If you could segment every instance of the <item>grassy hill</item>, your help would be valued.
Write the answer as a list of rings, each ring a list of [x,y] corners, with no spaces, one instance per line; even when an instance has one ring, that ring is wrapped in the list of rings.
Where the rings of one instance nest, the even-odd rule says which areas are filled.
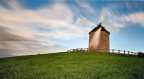
[[[135,56],[122,55],[101,53],[95,53],[71,52],[72,53],[65,52],[61,52],[63,53],[58,53],[41,55],[21,56],[21,57],[1,58],[0,61],[0,79],[144,79],[144,58],[140,58]]]

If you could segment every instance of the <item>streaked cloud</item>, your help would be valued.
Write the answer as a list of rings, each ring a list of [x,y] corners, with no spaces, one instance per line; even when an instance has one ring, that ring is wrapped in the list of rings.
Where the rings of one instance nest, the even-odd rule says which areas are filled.
[[[131,14],[125,15],[122,17],[121,17],[123,22],[127,22],[136,23],[141,25],[144,26],[144,13],[142,12],[135,12],[137,13],[133,13]]]
[[[78,24],[80,24],[86,26],[94,26],[92,27],[96,26],[96,24],[91,22],[86,19],[80,18],[78,18],[76,22]]]
[[[1,28],[5,28],[2,34],[2,30],[1,33],[2,35],[0,40],[4,39],[1,42],[1,44],[4,44],[8,47],[7,52],[13,49],[19,48],[21,49],[16,51],[22,51],[34,49],[41,52],[45,50],[47,52],[52,52],[65,49],[66,47],[54,43],[48,40],[53,38],[56,39],[60,39],[67,40],[71,39],[84,37],[86,33],[91,29],[88,28],[78,27],[78,25],[74,23],[72,23],[74,15],[74,14],[68,6],[64,3],[63,2],[59,3],[56,2],[52,4],[54,5],[49,6],[45,6],[41,8],[34,10],[24,8],[22,4],[21,4],[16,0],[10,1],[6,0],[5,3],[11,8],[8,8],[8,9],[3,6],[0,6],[0,13],[1,11],[0,18],[0,22]],[[37,30],[38,27],[45,29],[49,30],[48,31],[44,31],[41,29],[39,29]],[[1,49],[6,48],[3,46],[1,46]],[[15,42],[12,41],[13,38]],[[9,40],[6,39],[11,39]],[[15,48],[12,47],[17,47]]]
[[[96,10],[92,7],[88,1],[84,0],[76,0],[76,2],[78,5],[79,7],[80,5],[80,9],[81,8],[85,11],[89,13],[90,13],[94,14]]]

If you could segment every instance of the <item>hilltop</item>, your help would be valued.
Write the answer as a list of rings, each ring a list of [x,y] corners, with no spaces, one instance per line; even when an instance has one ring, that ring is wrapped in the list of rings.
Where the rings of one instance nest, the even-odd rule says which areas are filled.
[[[135,56],[123,55],[114,54],[106,53],[98,53],[100,52],[94,53],[74,52],[59,52],[61,53],[45,54],[36,55],[26,56],[15,57],[5,58],[1,58],[0,61],[0,79],[144,79],[144,62],[143,64],[144,58],[140,58]]]

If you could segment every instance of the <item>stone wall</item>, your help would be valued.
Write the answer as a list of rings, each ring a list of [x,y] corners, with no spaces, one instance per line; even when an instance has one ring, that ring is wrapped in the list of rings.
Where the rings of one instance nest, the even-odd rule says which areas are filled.
[[[93,39],[94,37],[94,32],[90,33],[89,38],[89,51],[98,51],[105,52],[109,52],[110,47],[109,44],[109,33],[105,31],[101,31],[100,40],[98,44],[98,46],[96,46],[90,42],[94,40],[96,43],[97,41],[97,39]]]
[[[101,32],[101,37],[100,44],[98,48],[98,50],[102,51],[103,52],[109,52],[110,47],[109,44],[109,33],[108,33],[104,31]]]

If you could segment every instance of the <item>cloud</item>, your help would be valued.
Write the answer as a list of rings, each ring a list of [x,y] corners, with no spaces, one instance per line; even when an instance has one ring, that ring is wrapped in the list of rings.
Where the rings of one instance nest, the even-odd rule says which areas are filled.
[[[8,9],[3,6],[0,5],[0,27],[3,28],[3,33],[1,30],[2,37],[1,35],[0,42],[1,44],[5,44],[6,47],[7,45],[8,51],[7,52],[13,49],[19,51],[21,50],[22,51],[30,50],[35,48],[42,52],[42,51],[46,50],[47,52],[51,52],[65,49],[65,47],[61,45],[54,43],[48,40],[52,38],[57,39],[67,40],[71,39],[84,37],[88,32],[89,30],[89,28],[78,27],[80,26],[76,25],[78,24],[72,23],[74,15],[75,15],[67,5],[67,4],[61,2],[61,3],[54,2],[51,6],[45,6],[41,8],[34,10],[24,8],[24,6],[16,0],[11,0],[13,1],[6,0],[5,2],[9,7]],[[1,46],[1,49],[6,48]],[[48,29],[44,31],[43,29]],[[13,47],[17,46],[14,49]],[[17,49],[17,48],[19,48],[21,49]],[[44,41],[41,40],[46,40]]]
[[[78,18],[76,22],[78,24],[84,25],[87,26],[95,26],[97,25],[91,22],[86,19]]]
[[[108,30],[113,32],[117,32],[122,28],[126,27],[126,24],[123,20],[122,22],[123,18],[120,18],[123,16],[121,14],[117,14],[117,10],[116,12],[114,8],[114,11],[113,8],[105,7],[103,7],[101,11],[101,15],[99,19],[99,23],[100,22],[104,23],[104,27]]]
[[[18,11],[17,10],[9,11],[8,11],[5,9],[4,8],[1,14],[0,19],[1,23],[0,24],[4,26],[10,26],[9,29],[11,26],[15,26],[12,29],[16,31],[19,31],[15,28],[21,27],[20,28],[28,29],[26,28],[30,29],[29,26],[29,25],[36,24],[40,24],[46,26],[48,28],[52,29],[54,31],[56,30],[57,31],[59,30],[59,32],[62,34],[59,34],[61,37],[63,33],[63,38],[59,38],[61,39],[65,38],[65,33],[64,31],[64,33],[61,31],[60,30],[61,29],[63,28],[67,30],[68,29],[72,31],[73,31],[78,34],[82,32],[80,28],[79,28],[74,24],[71,23],[74,15],[71,11],[65,4],[60,3],[56,3],[52,5],[53,6],[47,7],[47,6],[37,10],[34,10],[22,9]],[[51,39],[52,38],[58,37],[58,35],[57,35],[53,32],[50,34],[50,32],[48,33],[51,35]],[[72,38],[76,38],[74,37],[69,37],[69,35],[66,36],[67,37]],[[67,34],[70,33],[71,35],[71,32],[67,32]]]
[[[86,11],[90,13],[94,14],[95,12],[94,8],[92,7],[88,1],[84,0],[85,1],[80,0],[76,0],[76,2],[78,5],[79,6],[85,11]]]
[[[123,22],[126,22],[137,23],[143,26],[144,26],[144,13],[142,12],[135,12],[137,13],[128,14],[130,15],[125,15],[122,17],[121,18]]]
[[[0,27],[0,35],[1,37],[0,37],[0,41],[26,41],[26,40],[29,41],[34,38],[29,35],[23,34],[23,32],[21,32],[21,34],[23,34],[23,36],[21,37],[21,35],[20,36],[18,35],[20,33],[14,34],[10,32],[9,29],[6,28]],[[26,38],[26,37],[29,37],[29,38]],[[25,32],[24,32],[25,33]]]
[[[22,7],[18,2],[18,0],[5,0],[5,2],[8,6],[10,9],[17,10],[22,9]]]
[[[121,15],[115,15],[113,12],[113,16],[108,19],[108,24],[111,26],[116,28],[120,30],[121,28],[125,28],[126,27],[130,25],[128,24],[138,24],[142,26],[144,26],[144,13],[142,12],[134,12],[136,13],[131,13],[127,14],[123,15],[125,14]]]
[[[122,28],[128,27],[130,23],[131,24],[141,24],[139,25],[144,26],[144,18],[143,20],[144,16],[144,13],[142,8],[143,4],[144,3],[139,2],[135,2],[123,1],[125,2],[112,4],[110,2],[110,5],[103,7],[102,12],[101,10],[101,15],[105,15],[105,17],[102,17],[102,19],[105,18],[104,22],[105,24],[106,25],[110,27],[114,27],[120,30]]]
[[[62,46],[51,42],[46,40],[47,41],[20,41],[22,42],[16,41],[0,41],[0,58],[3,57],[15,56],[24,55],[40,54],[49,53],[55,53],[59,51],[63,51],[65,50],[62,50],[66,48]]]

